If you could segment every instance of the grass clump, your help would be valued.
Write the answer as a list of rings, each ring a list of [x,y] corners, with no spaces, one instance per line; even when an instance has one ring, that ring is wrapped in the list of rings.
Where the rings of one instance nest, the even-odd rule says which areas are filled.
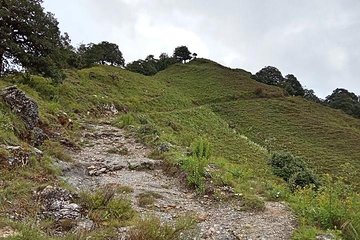
[[[130,154],[129,153],[129,152],[128,148],[124,147],[120,148],[114,147],[115,148],[108,149],[107,152],[111,154],[126,155]]]
[[[257,196],[251,195],[245,195],[244,197],[243,195],[242,201],[243,207],[242,205],[242,210],[247,211],[264,211],[265,209],[265,204],[264,200],[263,200]]]
[[[210,144],[207,140],[201,139],[197,139],[192,145],[192,152],[190,156],[180,162],[181,168],[186,172],[188,184],[196,189],[200,192],[205,192],[205,167],[207,166],[210,155]]]
[[[127,221],[132,219],[136,212],[132,209],[130,201],[120,197],[115,197],[115,190],[108,188],[100,189],[92,193],[86,193],[84,192],[80,194],[80,202],[85,208],[89,210],[89,215],[91,219],[97,223],[101,223],[103,224],[107,223],[111,223],[116,226],[123,225]]]
[[[192,235],[194,235],[191,230],[195,227],[195,220],[190,217],[184,217],[180,218],[174,223],[162,223],[159,218],[153,217],[148,217],[150,218],[143,219],[137,222],[134,227],[130,230],[128,239],[131,240],[172,240],[189,239],[193,239]]]
[[[344,184],[342,180],[335,180],[327,175],[322,186],[316,191],[310,187],[299,189],[292,195],[290,195],[289,200],[291,206],[299,216],[300,223],[305,226],[315,226],[324,230],[330,229],[331,230],[340,230],[344,239],[359,239],[360,235],[360,195],[352,190],[349,186]]]
[[[116,119],[114,121],[114,125],[120,128],[123,128],[127,126],[133,125],[135,122],[135,118],[132,113],[129,113],[122,115]]]
[[[48,155],[56,158],[63,161],[67,162],[71,162],[72,160],[72,158],[71,157],[60,143],[48,140],[46,140],[42,146],[42,148]]]
[[[152,206],[155,202],[156,199],[159,199],[163,197],[159,194],[154,192],[148,191],[149,192],[140,193],[138,196],[138,205],[141,207],[145,207]]]

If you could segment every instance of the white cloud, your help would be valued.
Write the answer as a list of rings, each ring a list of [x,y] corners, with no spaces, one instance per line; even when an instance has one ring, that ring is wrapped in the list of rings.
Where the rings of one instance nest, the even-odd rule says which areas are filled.
[[[337,87],[345,87],[360,94],[360,86],[356,77],[360,75],[360,31],[360,0],[307,0],[299,1],[277,0],[226,0],[222,1],[208,0],[193,1],[189,0],[178,1],[172,0],[108,0],[104,1],[92,0],[46,0],[44,6],[56,15],[63,30],[68,31],[74,43],[85,42],[98,42],[104,40],[115,42],[119,45],[127,61],[143,58],[149,54],[157,55],[162,52],[171,53],[176,46],[186,44],[190,50],[198,53],[199,57],[206,57],[232,67],[242,68],[255,72],[267,65],[277,66],[284,74],[294,73],[302,83],[324,97]]]

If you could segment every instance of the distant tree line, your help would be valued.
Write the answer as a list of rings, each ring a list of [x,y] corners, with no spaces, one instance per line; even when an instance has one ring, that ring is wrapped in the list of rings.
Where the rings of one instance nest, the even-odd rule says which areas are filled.
[[[289,95],[294,96],[299,96],[311,101],[325,105],[334,108],[343,110],[344,112],[357,118],[360,118],[360,97],[353,93],[347,90],[342,88],[338,88],[334,90],[332,94],[328,96],[323,100],[317,97],[312,89],[304,89],[301,84],[293,74],[289,74],[284,77],[278,68],[272,66],[268,66],[263,68],[258,72],[254,75],[252,75],[252,78],[259,82],[280,87],[284,89]]]
[[[50,77],[56,82],[60,82],[66,77],[61,69],[68,68],[81,68],[88,67],[98,64],[125,67],[125,61],[122,53],[117,44],[104,41],[97,44],[94,43],[82,44],[76,49],[71,45],[71,41],[67,33],[61,34],[58,25],[59,23],[52,13],[46,12],[42,6],[43,0],[1,0],[0,5],[0,75],[20,69],[24,70],[30,73],[40,74],[46,77]],[[180,46],[175,49],[174,54],[170,57],[164,53],[159,56],[159,59],[155,59],[153,55],[149,55],[145,60],[140,60],[127,64],[126,68],[131,71],[137,72],[146,75],[153,75],[158,72],[177,62],[185,62],[192,58],[191,53],[186,46]],[[194,52],[193,57],[197,57]]]
[[[92,43],[86,44],[81,44],[78,48],[74,48],[67,33],[61,34],[57,20],[52,13],[46,12],[42,6],[43,0],[0,0],[0,76],[10,72],[19,67],[28,72],[50,77],[57,83],[61,82],[65,77],[62,68],[84,68],[99,64],[122,67],[128,70],[145,75],[153,75],[176,63],[185,62],[197,57],[197,53],[191,53],[186,46],[178,46],[170,56],[163,52],[157,59],[152,55],[147,56],[144,60],[140,59],[129,63],[125,66],[125,60],[119,46],[114,43],[103,41],[97,44]],[[280,87],[286,90],[289,95],[302,97],[308,100],[323,104],[333,108],[341,109],[348,114],[360,118],[360,97],[345,89],[340,88],[336,89],[324,100],[319,99],[311,89],[304,89],[298,80],[293,74],[289,74],[284,77],[277,68],[269,66],[262,69],[253,76],[255,80],[263,83]]]
[[[165,53],[160,54],[159,58],[157,59],[152,55],[148,55],[144,60],[140,59],[129,63],[125,66],[127,70],[135,72],[148,76],[154,75],[158,72],[163,70],[172,65],[181,62],[185,63],[187,61],[197,57],[197,53],[191,53],[186,46],[180,46],[175,49],[172,57]]]

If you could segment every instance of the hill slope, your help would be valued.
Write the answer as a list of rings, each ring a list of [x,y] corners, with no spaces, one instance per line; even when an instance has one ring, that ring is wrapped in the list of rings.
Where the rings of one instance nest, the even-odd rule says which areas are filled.
[[[189,157],[189,149],[200,141],[210,142],[211,156],[206,163],[218,170],[211,173],[211,181],[193,176],[192,183],[198,187],[208,184],[216,190],[216,186],[229,186],[249,203],[251,208],[257,208],[261,201],[260,195],[269,199],[286,199],[289,193],[283,180],[274,176],[267,162],[271,151],[289,151],[304,158],[318,174],[327,173],[346,178],[356,185],[360,180],[360,175],[356,173],[360,168],[360,120],[350,117],[339,111],[295,97],[287,97],[282,89],[257,82],[250,78],[250,73],[243,70],[227,68],[205,59],[198,59],[186,64],[176,64],[152,77],[148,77],[121,69],[107,66],[98,66],[77,71],[73,70],[66,70],[67,77],[61,85],[53,85],[51,80],[36,76],[11,76],[0,79],[0,88],[15,84],[35,100],[39,105],[41,118],[44,125],[58,136],[63,136],[76,144],[81,144],[80,137],[81,121],[91,121],[108,116],[104,114],[115,108],[120,112],[118,116],[111,117],[113,125],[119,126],[134,125],[130,130],[141,140],[154,149],[153,156],[165,159],[179,166]],[[32,195],[33,190],[41,185],[59,183],[54,175],[59,174],[50,165],[50,158],[67,158],[55,138],[41,147],[48,159],[38,164],[33,161],[29,168],[2,172],[1,181],[10,182],[7,188],[0,191],[5,197],[0,199],[1,210],[6,213],[15,207],[22,211],[34,213],[36,209],[25,201]],[[0,158],[7,155],[4,145],[26,145],[21,137],[25,135],[26,129],[21,120],[0,100]],[[74,121],[72,129],[59,124],[59,117],[65,113]],[[163,154],[155,149],[168,143],[172,146],[170,152]],[[9,181],[15,174],[19,182]]]

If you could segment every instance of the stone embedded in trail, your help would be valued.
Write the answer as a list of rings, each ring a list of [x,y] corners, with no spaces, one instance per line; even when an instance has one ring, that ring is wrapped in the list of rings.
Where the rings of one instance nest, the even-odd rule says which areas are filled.
[[[6,104],[24,121],[25,125],[30,132],[31,141],[34,146],[38,146],[42,144],[44,140],[48,138],[41,128],[39,128],[40,124],[40,119],[39,115],[38,106],[36,102],[25,94],[24,92],[20,90],[15,86],[11,86],[2,90],[0,94]]]
[[[68,190],[57,187],[47,186],[42,190],[36,193],[37,200],[42,204],[41,214],[45,217],[50,217],[56,220],[65,219],[71,219],[76,220],[80,218],[82,209],[79,205],[74,202],[74,197]]]
[[[153,170],[157,168],[159,166],[160,162],[158,161],[146,158],[138,158],[136,159],[129,159],[127,160],[128,164],[128,168],[131,170],[135,170],[139,171],[146,170]]]
[[[332,234],[324,234],[316,236],[316,240],[333,240],[337,238]]]

